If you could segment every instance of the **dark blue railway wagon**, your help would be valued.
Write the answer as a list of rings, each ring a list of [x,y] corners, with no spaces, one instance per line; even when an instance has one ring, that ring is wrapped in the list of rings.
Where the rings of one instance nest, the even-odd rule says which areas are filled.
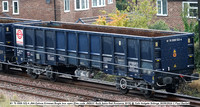
[[[41,23],[25,25],[14,24],[14,34],[15,46],[19,48],[15,50],[15,54],[18,64],[25,64],[28,66],[44,69],[40,71],[28,69],[27,71],[32,77],[37,78],[39,74],[46,74],[50,79],[54,80],[56,77],[56,72],[60,72],[70,74],[76,77],[83,76],[92,77],[93,71],[96,70],[100,70],[105,73],[118,76],[117,81],[117,88],[123,93],[127,93],[129,89],[133,89],[133,87],[140,87],[152,89],[165,89],[169,92],[175,92],[182,80],[191,81],[191,78],[181,76],[166,74],[167,73],[175,73],[187,75],[193,75],[194,63],[194,50],[193,39],[194,35],[191,33],[176,32],[139,29],[120,27],[102,26],[81,24],[54,22],[45,22]],[[144,95],[148,96],[152,95],[152,91],[148,90],[141,90]],[[19,34],[18,32],[23,32],[23,39],[21,41],[17,38]],[[55,71],[49,73],[44,71],[46,70]]]
[[[36,20],[20,19],[16,18],[0,17],[0,62],[14,61],[15,59],[16,58],[12,56],[14,56],[14,52],[13,48],[7,47],[5,45],[13,46],[14,45],[13,32],[12,26],[15,22],[15,24],[19,23],[18,24],[26,23],[35,22]],[[0,64],[1,67],[3,65],[1,64]]]

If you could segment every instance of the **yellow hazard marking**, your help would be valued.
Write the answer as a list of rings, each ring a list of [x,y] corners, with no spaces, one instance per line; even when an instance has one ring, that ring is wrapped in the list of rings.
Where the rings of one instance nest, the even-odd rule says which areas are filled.
[[[6,27],[6,31],[8,32],[9,31],[9,27]]]
[[[158,47],[158,42],[155,42],[155,47]]]
[[[191,41],[189,37],[188,39],[188,43],[192,42]]]
[[[152,76],[152,80],[154,80],[154,76]]]
[[[174,64],[174,68],[178,67],[176,66],[178,65]]]
[[[176,53],[176,50],[172,51],[175,53]]]

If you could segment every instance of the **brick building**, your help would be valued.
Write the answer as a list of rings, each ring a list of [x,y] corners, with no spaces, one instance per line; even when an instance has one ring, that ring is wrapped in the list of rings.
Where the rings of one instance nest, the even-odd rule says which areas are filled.
[[[105,10],[109,13],[115,10],[116,8],[116,1],[114,0],[1,0],[0,7],[0,15],[2,16],[6,16],[20,18],[32,19],[43,20],[47,21],[48,20],[65,21],[74,22],[80,18],[83,17],[90,17],[97,16],[101,14],[100,10]]]
[[[182,23],[181,13],[184,9],[184,8],[188,7],[187,9],[188,13],[187,17],[192,20],[196,20],[197,16],[197,11],[198,7],[197,0],[157,0],[157,10],[158,8],[157,16],[156,20],[163,20],[168,24],[170,28],[175,28],[183,31],[184,30],[183,21]]]

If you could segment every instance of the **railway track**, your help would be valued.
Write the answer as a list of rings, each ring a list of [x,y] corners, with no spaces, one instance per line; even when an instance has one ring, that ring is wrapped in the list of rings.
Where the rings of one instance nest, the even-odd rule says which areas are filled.
[[[150,100],[157,101],[166,101],[177,102],[175,101],[180,102],[190,102],[190,105],[195,107],[200,106],[200,101],[199,99],[191,98],[189,97],[191,96],[184,96],[184,94],[181,98],[179,95],[180,94],[174,95],[170,95],[165,92],[161,92],[159,93],[155,93],[155,95],[152,99],[151,97]],[[115,88],[115,86],[110,85],[96,84],[95,83],[82,81],[72,82],[73,80],[69,81],[68,80],[67,84],[73,85],[83,88],[90,90],[94,90],[104,92],[102,93],[106,93],[119,94],[120,95],[119,91]],[[144,98],[142,94],[139,91],[135,90],[130,90],[130,92],[125,96],[132,97]],[[62,81],[62,80],[58,82],[60,82],[65,83]]]
[[[2,80],[0,80],[0,89],[13,91],[26,94],[32,95],[40,97],[42,97],[55,100],[58,101],[68,101],[67,96],[72,96],[82,98],[77,100],[82,101],[114,101],[116,100],[102,98],[98,98],[93,96],[81,94],[71,92],[67,91],[64,91],[56,89],[49,88],[37,86],[32,85],[28,84],[18,83],[20,82],[14,82]]]
[[[185,95],[180,96],[179,94],[171,95],[170,95],[165,92],[160,91],[159,93],[155,93],[155,96],[152,98],[150,98],[151,100],[156,101],[171,101],[186,102],[190,102],[191,106],[200,106],[200,100],[199,100],[200,98],[197,98]],[[81,81],[77,82],[69,82],[66,84],[71,84],[84,87],[90,87],[90,89],[97,90],[107,93],[120,94],[118,90],[115,87],[115,86],[99,84],[97,85],[93,83],[89,82]],[[130,90],[130,92],[125,96],[132,97],[138,97],[139,95],[139,98],[144,98],[142,94],[139,91],[135,90]]]
[[[83,89],[89,90],[97,92],[113,94],[121,95],[117,89],[113,86],[106,85],[93,83],[92,82],[78,81],[75,82],[71,79],[59,79],[59,81],[55,83],[61,85],[67,85],[71,87],[77,87]],[[200,101],[196,99],[192,99],[184,97],[181,97],[173,95],[169,95],[166,93],[156,93],[154,98],[149,99],[152,101],[170,101],[175,102],[173,101],[184,102],[190,102],[191,106],[200,106]],[[137,91],[133,90],[131,90],[129,94],[125,95],[128,97],[135,97],[145,99],[142,95],[142,94]],[[93,101],[115,101],[117,100],[107,99],[99,99],[95,97],[90,96],[90,98],[87,98],[89,96],[82,96],[86,98],[86,102],[87,101],[89,101],[91,99]],[[35,81],[49,82],[46,77],[41,77],[41,78],[37,80]],[[66,93],[64,90],[64,92],[60,90],[58,91],[65,93]],[[44,87],[38,87],[42,89]],[[61,102],[64,99],[60,99]],[[66,101],[65,98],[64,100]]]
[[[200,107],[200,99],[199,101],[200,98],[197,98],[185,95],[184,96],[183,94],[181,98],[179,94],[169,95],[165,92],[161,92],[163,93],[157,93],[155,97],[155,98],[159,98],[159,99],[164,101],[165,100],[170,101],[185,102],[190,102],[190,105],[196,107]]]

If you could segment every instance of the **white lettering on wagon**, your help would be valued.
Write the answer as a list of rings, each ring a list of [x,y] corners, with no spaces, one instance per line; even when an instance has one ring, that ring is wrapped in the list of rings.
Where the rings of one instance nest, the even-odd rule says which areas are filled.
[[[130,73],[131,72],[133,72],[138,73],[138,69],[135,68],[138,68],[138,62],[133,61],[129,61],[128,64]]]
[[[65,57],[61,56],[57,59],[59,59],[59,61],[65,61]]]
[[[167,39],[166,42],[177,42],[182,41],[182,38],[177,38],[173,39]]]
[[[17,45],[19,45],[23,46],[23,30],[21,29],[16,29],[16,41]]]
[[[54,61],[55,60],[53,55],[47,55],[47,60],[52,61]]]

